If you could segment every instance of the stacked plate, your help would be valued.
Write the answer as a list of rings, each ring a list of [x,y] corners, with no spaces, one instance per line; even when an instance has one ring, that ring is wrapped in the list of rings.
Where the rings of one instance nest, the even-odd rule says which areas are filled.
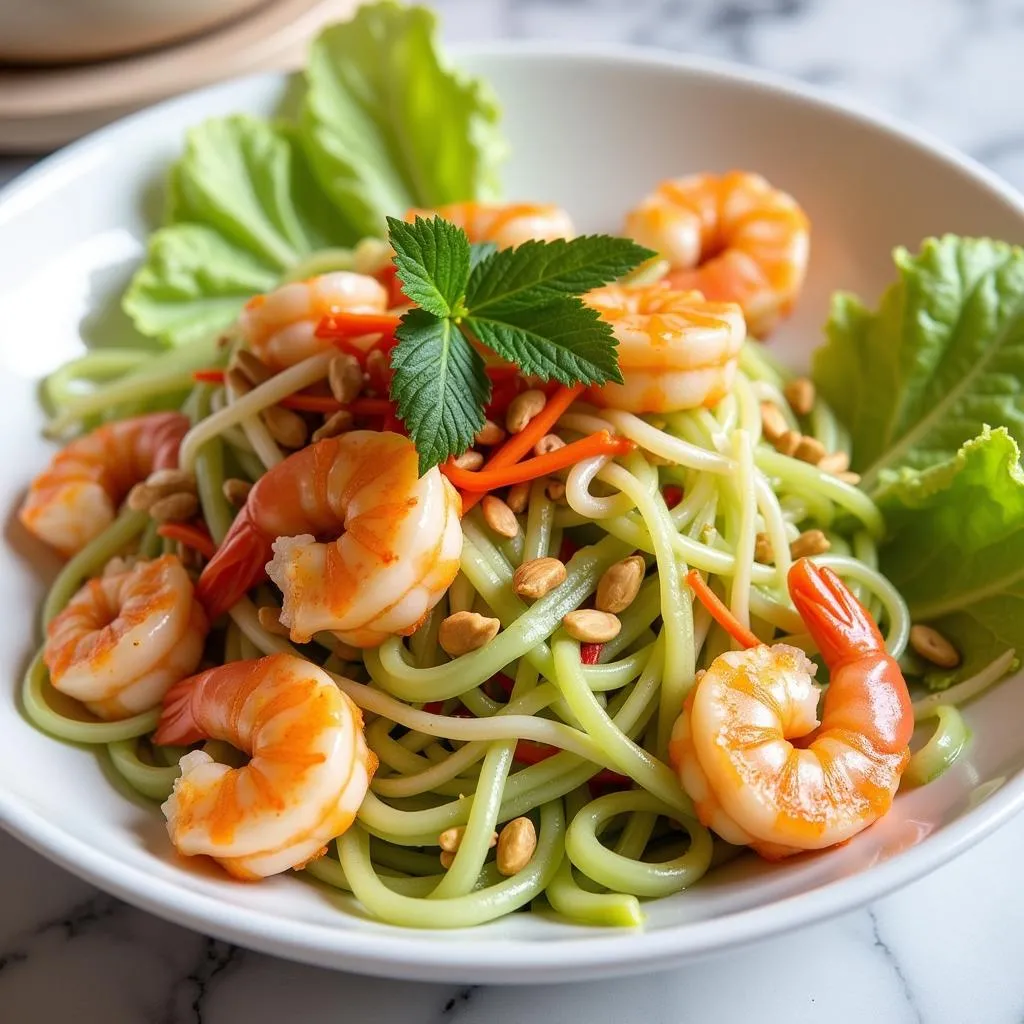
[[[37,3],[5,6],[0,11],[0,153],[35,153],[54,148],[140,107],[214,81],[264,70],[300,66],[308,40],[326,23],[346,17],[358,0],[189,0],[154,5],[133,0],[107,0],[97,8],[88,0],[74,6],[43,0]]]

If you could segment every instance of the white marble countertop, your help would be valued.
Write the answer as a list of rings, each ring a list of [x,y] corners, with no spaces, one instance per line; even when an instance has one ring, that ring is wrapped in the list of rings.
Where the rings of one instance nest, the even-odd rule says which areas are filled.
[[[1019,884],[1024,818],[1020,818],[944,869],[861,912],[755,947],[656,976],[554,987],[468,988],[387,982],[308,968],[229,946],[168,924],[105,896],[0,834],[0,1020],[5,1024],[68,1021],[80,1024],[317,1024],[345,1019],[386,1024],[557,1022],[676,1024],[686,1021],[880,1022],[884,1024],[1007,1024],[1024,1021],[1024,888]],[[449,38],[538,37],[652,44],[742,61],[817,83],[914,122],[977,157],[1021,188],[1024,182],[1024,4],[1021,0],[437,0]],[[0,159],[0,184],[28,162]]]

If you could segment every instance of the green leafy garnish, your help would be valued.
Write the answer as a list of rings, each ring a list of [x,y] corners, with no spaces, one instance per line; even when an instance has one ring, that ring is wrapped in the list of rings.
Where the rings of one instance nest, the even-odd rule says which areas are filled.
[[[498,110],[487,86],[444,67],[435,43],[436,18],[428,9],[385,2],[361,7],[351,21],[327,28],[312,46],[307,71],[309,86],[302,114],[302,126],[319,182],[361,235],[380,235],[385,213],[400,213],[413,206],[431,207],[472,198],[497,199],[497,165],[505,158],[506,146],[497,128]]]
[[[581,301],[580,294],[628,272],[653,254],[630,240],[605,236],[587,236],[567,241],[529,242],[515,249],[473,250],[464,231],[435,217],[408,223],[387,219],[398,273],[406,295],[421,306],[405,314],[396,332],[397,344],[392,354],[391,397],[417,448],[421,473],[468,448],[484,421],[483,408],[491,394],[484,363],[474,345],[483,345],[527,374],[566,384],[600,384],[622,380],[616,357],[616,342],[610,326]]]
[[[299,106],[299,123],[242,116],[214,118],[189,132],[184,154],[170,170],[166,223],[152,238],[145,263],[135,276],[122,303],[140,333],[172,346],[220,330],[232,322],[248,298],[277,286],[283,274],[316,250],[349,246],[365,236],[383,236],[385,214],[400,214],[410,207],[495,198],[498,167],[506,148],[497,127],[497,109],[485,84],[459,75],[444,65],[436,49],[434,16],[428,10],[387,2],[362,6],[350,22],[329,27],[313,44]]]
[[[926,241],[917,255],[898,248],[894,255],[900,279],[885,293],[877,312],[871,312],[852,295],[836,295],[827,329],[828,342],[814,357],[814,379],[818,388],[852,433],[854,469],[863,474],[863,486],[872,490],[884,471],[908,467],[920,470],[954,457],[964,443],[979,434],[985,424],[1006,426],[1019,444],[1024,440],[1024,391],[1019,384],[1024,372],[1024,251],[1001,242],[950,236]]]
[[[398,415],[407,426],[417,448],[421,473],[468,448],[484,422],[483,407],[489,398],[490,388],[482,358],[451,318],[435,316],[423,309],[414,309],[405,314],[396,334],[398,342],[392,353],[391,363],[393,374],[390,393],[397,406]]]
[[[459,305],[464,297],[470,274],[471,252],[464,233],[453,224],[440,218],[429,220],[418,219],[414,225],[393,219],[389,220],[390,236],[395,253],[394,261],[406,296],[425,310],[439,318],[465,313]]]
[[[220,232],[205,225],[185,223],[160,229],[149,239],[147,260],[135,275],[122,300],[124,310],[142,334],[161,339],[172,345],[180,345],[215,334],[233,322],[249,297],[274,287],[278,277],[277,272],[254,257],[250,251],[227,240]]]
[[[882,569],[904,596],[915,621],[930,621],[956,644],[965,660],[954,676],[939,674],[931,681],[933,688],[943,688],[958,678],[975,672],[1010,647],[1024,650],[1024,471],[1020,468],[1020,449],[1005,428],[985,429],[978,437],[967,442],[952,459],[924,471],[907,470],[891,475],[875,496],[886,518],[889,535],[882,553]]]
[[[854,467],[885,515],[888,533],[880,552],[880,567],[906,598],[913,620],[932,622],[959,647],[964,661],[955,672],[928,672],[924,682],[938,690],[973,672],[1010,647],[1024,650],[1024,476],[1018,460],[1024,429],[1024,250],[998,241],[948,236],[925,241],[916,255],[899,248],[894,255],[899,275],[874,313],[851,295],[836,295],[827,329],[828,343],[814,355],[814,383],[851,431]]]

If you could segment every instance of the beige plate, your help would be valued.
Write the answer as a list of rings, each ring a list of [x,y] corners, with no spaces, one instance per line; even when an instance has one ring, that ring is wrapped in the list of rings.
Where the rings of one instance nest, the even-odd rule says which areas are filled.
[[[120,60],[61,68],[11,68],[0,71],[0,151],[34,153],[57,147],[139,108],[176,94],[224,79],[266,69],[292,68],[301,65],[308,40],[326,23],[345,18],[357,4],[357,0],[279,0],[206,35],[163,49]]]

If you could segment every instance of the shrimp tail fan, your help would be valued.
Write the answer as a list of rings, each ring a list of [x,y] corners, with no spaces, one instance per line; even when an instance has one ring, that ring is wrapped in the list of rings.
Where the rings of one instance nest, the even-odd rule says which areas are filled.
[[[214,556],[202,571],[196,587],[196,593],[211,622],[235,605],[250,588],[266,579],[266,565],[272,555],[273,539],[260,530],[253,521],[247,507],[243,507]]]
[[[190,745],[208,737],[198,724],[193,711],[193,695],[197,686],[209,672],[204,672],[179,681],[168,690],[163,699],[161,716],[152,740],[158,745]]]
[[[788,577],[788,587],[795,606],[827,664],[831,666],[861,655],[884,651],[884,642],[876,624],[867,611],[841,579],[828,568],[819,567],[806,558],[801,558],[792,565]]]

